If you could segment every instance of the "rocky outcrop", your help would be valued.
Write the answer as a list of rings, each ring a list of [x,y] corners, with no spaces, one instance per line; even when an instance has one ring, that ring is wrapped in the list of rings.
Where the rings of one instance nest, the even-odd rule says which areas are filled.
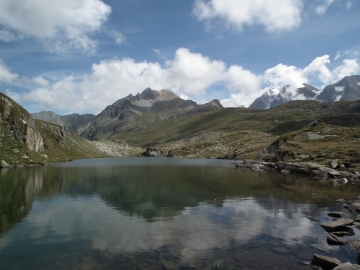
[[[0,168],[9,168],[10,166],[6,161],[2,160],[1,160],[0,164]]]
[[[351,173],[344,171],[339,171],[332,169],[320,164],[309,162],[294,163],[290,162],[267,162],[256,160],[242,160],[236,164],[236,167],[240,167],[247,168],[252,170],[261,171],[270,171],[282,173],[301,174],[308,175],[318,179],[323,179],[336,182],[339,184],[345,184],[349,182],[360,181],[360,174],[356,173]],[[359,212],[360,210],[360,204],[359,206]]]
[[[44,142],[42,137],[36,126],[34,121],[30,114],[26,110],[6,96],[0,93],[1,100],[0,113],[0,122],[2,125],[2,129],[10,135],[14,139],[20,143],[24,144],[30,151],[39,152],[44,151]]]
[[[44,149],[44,142],[40,132],[34,129],[29,126],[27,126],[26,133],[26,145],[30,151],[39,152],[43,151]]]
[[[163,149],[158,148],[154,148],[150,146],[147,146],[145,151],[144,156],[149,157],[155,157],[164,156],[164,154],[162,150]]]

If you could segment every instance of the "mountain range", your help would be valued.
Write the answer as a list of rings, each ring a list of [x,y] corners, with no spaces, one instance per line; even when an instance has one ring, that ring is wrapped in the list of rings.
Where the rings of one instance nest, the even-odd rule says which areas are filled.
[[[296,88],[290,85],[287,85],[280,89],[272,88],[268,89],[265,93],[254,101],[249,107],[255,109],[267,109],[276,107],[293,100],[313,100],[321,102],[355,101],[360,99],[360,75],[353,75],[351,76],[347,76],[335,83],[327,86],[322,90],[305,83],[300,87]]]

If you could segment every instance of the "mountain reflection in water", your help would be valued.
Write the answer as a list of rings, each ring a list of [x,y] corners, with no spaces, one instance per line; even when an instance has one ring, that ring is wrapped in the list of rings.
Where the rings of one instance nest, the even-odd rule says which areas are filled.
[[[311,260],[313,253],[333,256],[345,261],[356,262],[356,254],[343,247],[329,247],[326,242],[326,232],[310,216],[319,220],[327,220],[326,211],[343,209],[334,202],[339,198],[355,199],[359,190],[358,186],[334,186],[330,183],[326,183],[277,174],[260,173],[235,169],[231,161],[127,158],[129,159],[104,159],[84,160],[44,167],[18,168],[1,171],[0,192],[1,235],[0,242],[0,264],[5,269],[45,269],[52,268],[67,269],[74,267],[81,269],[159,269],[177,267],[188,269],[227,269],[252,268],[304,269],[297,263],[301,260]],[[286,190],[283,185],[290,186]]]

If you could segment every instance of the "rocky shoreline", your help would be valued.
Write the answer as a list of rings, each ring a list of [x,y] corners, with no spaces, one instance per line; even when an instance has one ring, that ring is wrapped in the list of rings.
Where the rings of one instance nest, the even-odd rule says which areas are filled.
[[[360,173],[356,172],[352,173],[353,172],[338,170],[333,168],[327,167],[323,165],[311,162],[291,163],[293,162],[266,162],[254,160],[243,160],[236,163],[235,167],[240,168],[247,168],[256,171],[265,171],[281,173],[286,174],[291,174],[306,175],[314,179],[335,180],[345,184],[349,182],[360,182]]]

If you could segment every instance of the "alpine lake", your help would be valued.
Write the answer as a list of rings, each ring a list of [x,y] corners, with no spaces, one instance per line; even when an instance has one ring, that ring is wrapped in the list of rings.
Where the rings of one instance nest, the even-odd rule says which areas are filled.
[[[44,166],[1,169],[0,174],[0,269],[303,269],[307,269],[299,261],[311,261],[314,254],[329,256],[344,262],[358,263],[358,253],[343,246],[330,245],[326,242],[327,232],[320,226],[321,222],[333,220],[327,214],[331,211],[344,212],[346,217],[356,217],[356,213],[349,213],[338,199],[357,200],[360,193],[360,183],[342,185],[331,181],[316,180],[298,176],[254,171],[235,168],[235,161],[224,160],[156,158],[113,158],[109,159],[90,159]],[[355,235],[344,237],[349,241],[360,240],[360,230],[352,225]]]

